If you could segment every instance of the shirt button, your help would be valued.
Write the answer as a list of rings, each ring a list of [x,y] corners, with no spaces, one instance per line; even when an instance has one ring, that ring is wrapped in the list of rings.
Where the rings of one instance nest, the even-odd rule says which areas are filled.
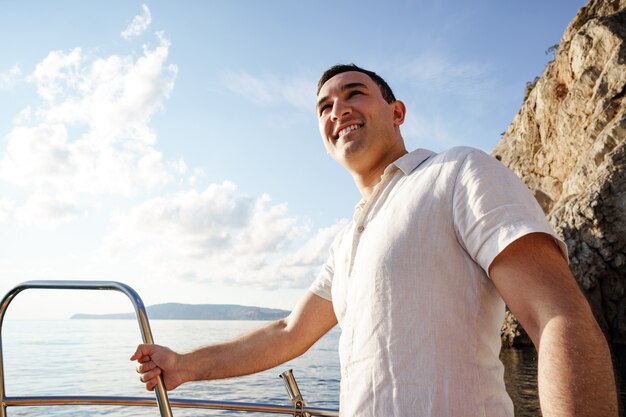
[[[362,225],[358,227],[357,230],[360,234],[361,233],[364,231],[364,226]]]

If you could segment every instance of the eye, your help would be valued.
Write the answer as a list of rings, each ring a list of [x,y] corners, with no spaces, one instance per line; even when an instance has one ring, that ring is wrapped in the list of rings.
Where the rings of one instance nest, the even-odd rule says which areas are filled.
[[[351,98],[355,96],[356,95],[363,95],[364,93],[362,91],[358,90],[353,90],[349,92],[348,97]]]
[[[319,115],[322,115],[326,110],[330,108],[330,104],[324,104],[319,107]]]

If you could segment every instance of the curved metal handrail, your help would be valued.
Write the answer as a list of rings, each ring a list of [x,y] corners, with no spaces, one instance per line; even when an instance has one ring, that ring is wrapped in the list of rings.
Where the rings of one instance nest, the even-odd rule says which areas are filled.
[[[144,343],[150,344],[154,343],[145,307],[137,292],[129,286],[123,283],[114,281],[79,281],[57,280],[36,280],[20,283],[5,295],[0,304],[0,417],[7,417],[6,410],[8,406],[38,406],[61,405],[99,405],[158,406],[162,417],[172,417],[171,406],[190,408],[229,410],[289,414],[296,415],[293,407],[269,404],[183,399],[169,399],[160,374],[155,391],[156,400],[149,397],[84,396],[49,396],[7,397],[5,389],[2,341],[2,325],[7,308],[16,295],[27,289],[67,289],[90,290],[112,290],[124,293],[130,300],[133,305]],[[338,417],[338,410],[303,406],[297,410],[305,415],[328,417]]]
[[[154,343],[145,308],[143,302],[136,291],[132,288],[124,283],[113,281],[100,281],[36,280],[23,282],[7,293],[0,304],[0,401],[2,401],[0,408],[0,417],[6,417],[6,400],[2,343],[2,325],[7,308],[17,294],[27,289],[68,289],[91,290],[112,290],[124,293],[130,300],[134,308],[144,343],[149,344]],[[162,417],[172,417],[172,413],[164,384],[159,374],[155,393],[159,409]]]

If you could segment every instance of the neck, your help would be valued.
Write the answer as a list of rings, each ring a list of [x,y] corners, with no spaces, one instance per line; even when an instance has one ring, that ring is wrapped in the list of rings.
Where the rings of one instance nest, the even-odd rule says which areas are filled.
[[[371,167],[369,169],[357,172],[353,172],[352,175],[356,185],[360,193],[365,200],[369,199],[373,192],[375,187],[379,183],[386,168],[392,163],[402,156],[408,153],[404,146],[388,153]]]

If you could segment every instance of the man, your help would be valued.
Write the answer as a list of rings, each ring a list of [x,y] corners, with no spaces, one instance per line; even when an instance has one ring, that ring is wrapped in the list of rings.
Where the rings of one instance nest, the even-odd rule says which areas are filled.
[[[168,390],[188,381],[232,377],[268,369],[302,354],[339,321],[342,331],[339,349],[341,365],[340,411],[343,416],[513,416],[513,407],[504,387],[499,332],[506,302],[528,332],[538,350],[540,399],[543,416],[617,416],[616,394],[608,346],[566,263],[566,248],[554,233],[528,190],[513,174],[488,155],[470,148],[456,148],[438,155],[422,149],[407,154],[400,130],[406,111],[404,104],[395,98],[387,83],[375,73],[352,65],[339,65],[326,70],[318,85],[317,113],[321,135],[328,154],[351,174],[363,198],[356,209],[353,221],[337,235],[330,256],[314,283],[289,316],[232,341],[181,355],[161,346],[140,345],[131,360],[137,360],[141,380],[151,391],[160,373]]]

